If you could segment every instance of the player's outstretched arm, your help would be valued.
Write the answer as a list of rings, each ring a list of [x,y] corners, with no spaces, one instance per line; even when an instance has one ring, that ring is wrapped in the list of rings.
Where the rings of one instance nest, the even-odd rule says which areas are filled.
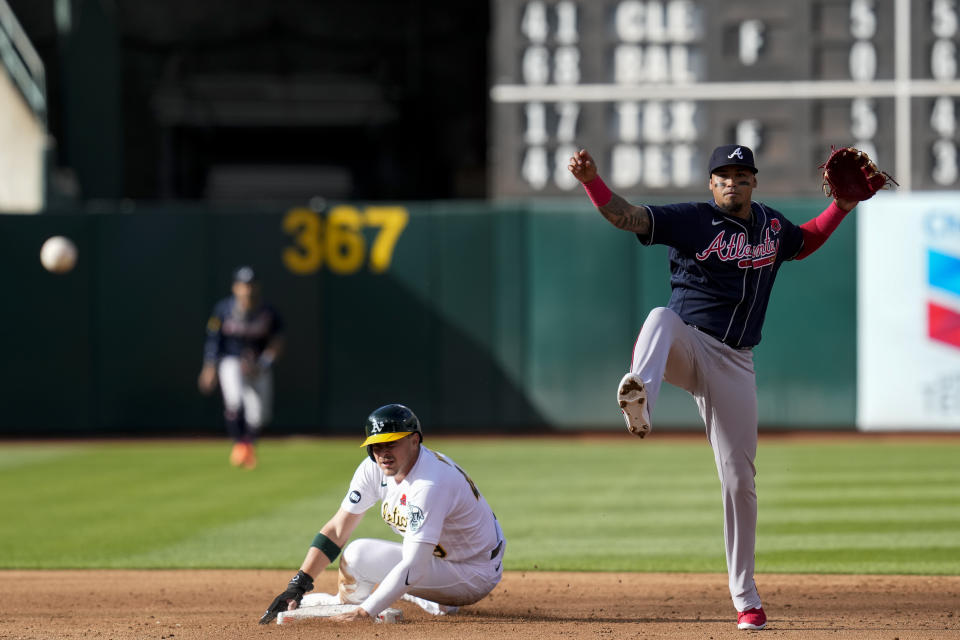
[[[619,229],[643,235],[649,235],[651,228],[650,215],[646,207],[632,205],[616,194],[612,194],[612,198],[606,205],[597,207],[601,214],[612,224]]]
[[[321,529],[308,551],[300,569],[312,575],[316,575],[334,561],[362,519],[364,513],[354,514],[341,508]]]
[[[648,236],[651,226],[649,211],[645,207],[632,205],[609,189],[599,176],[595,161],[586,149],[582,149],[571,157],[568,167],[570,171],[583,185],[588,195],[598,210],[611,224],[620,229]]]
[[[837,198],[819,215],[800,226],[803,236],[803,247],[794,259],[801,260],[809,256],[822,246],[839,225],[847,214],[859,203],[855,200],[845,200]]]
[[[363,517],[363,513],[355,514],[339,509],[335,515],[322,527],[308,551],[298,573],[289,582],[286,590],[275,598],[260,619],[260,624],[267,624],[276,618],[280,612],[297,609],[305,593],[313,589],[313,578],[335,559]]]

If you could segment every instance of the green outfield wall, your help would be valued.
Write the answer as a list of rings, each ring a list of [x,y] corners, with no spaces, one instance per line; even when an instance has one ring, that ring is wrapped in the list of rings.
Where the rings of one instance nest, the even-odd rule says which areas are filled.
[[[669,294],[667,253],[664,247],[642,247],[633,236],[610,227],[587,203],[572,201],[510,203],[462,202],[339,204],[319,213],[310,209],[222,211],[184,205],[0,216],[0,267],[6,295],[0,328],[4,337],[0,434],[29,435],[220,433],[220,402],[196,391],[206,317],[216,300],[228,294],[230,273],[237,264],[252,264],[261,275],[265,295],[286,320],[288,351],[276,367],[275,433],[341,433],[356,429],[370,409],[388,402],[407,402],[432,428],[466,432],[623,428],[614,388],[629,364],[634,339],[649,308],[665,304]],[[755,351],[761,422],[763,427],[853,427],[855,415],[855,226],[849,219],[812,258],[782,267],[769,309],[762,343]],[[666,386],[654,414],[657,428],[700,429],[695,404],[685,393]],[[79,247],[80,261],[68,275],[47,274],[37,259],[42,241],[57,233],[71,237]],[[805,221],[823,209],[821,200],[769,202],[796,222]]]

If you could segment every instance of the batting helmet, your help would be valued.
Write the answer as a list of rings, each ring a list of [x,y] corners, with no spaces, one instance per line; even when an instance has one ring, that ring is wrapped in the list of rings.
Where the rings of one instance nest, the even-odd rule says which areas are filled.
[[[372,444],[387,442],[398,440],[414,433],[420,434],[421,443],[423,438],[420,422],[416,415],[406,406],[399,404],[388,404],[373,411],[366,419],[365,428],[366,439],[361,446],[366,446],[372,459]]]

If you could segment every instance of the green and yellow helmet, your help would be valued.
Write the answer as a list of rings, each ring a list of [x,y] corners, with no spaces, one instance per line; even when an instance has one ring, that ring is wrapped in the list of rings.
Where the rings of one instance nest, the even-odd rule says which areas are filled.
[[[420,422],[416,415],[406,406],[399,404],[388,404],[377,409],[368,416],[365,423],[365,432],[366,438],[362,445],[368,447],[368,453],[372,454],[370,447],[374,444],[398,440],[414,433],[420,434],[421,443],[423,438]]]

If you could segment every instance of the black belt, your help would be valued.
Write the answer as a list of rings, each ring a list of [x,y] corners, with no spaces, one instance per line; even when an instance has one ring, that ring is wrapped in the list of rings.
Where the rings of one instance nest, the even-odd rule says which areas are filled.
[[[728,346],[736,350],[747,351],[752,350],[753,346],[738,346],[729,342],[709,329],[689,323],[686,323],[692,328],[707,335]]]
[[[501,550],[503,545],[503,541],[501,540],[500,540],[497,545],[491,552],[490,559],[492,560],[497,557]]]

